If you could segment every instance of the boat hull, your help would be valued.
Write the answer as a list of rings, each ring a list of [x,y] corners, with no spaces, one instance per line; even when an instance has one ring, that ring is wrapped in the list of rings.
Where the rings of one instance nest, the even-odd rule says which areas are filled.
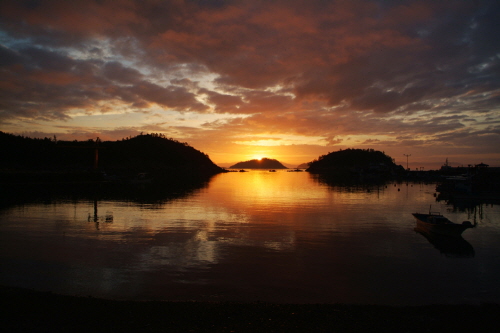
[[[447,225],[433,225],[429,223],[423,222],[417,219],[417,228],[430,232],[443,235],[456,236],[460,236],[463,232],[464,231],[470,227],[463,226],[459,224]]]

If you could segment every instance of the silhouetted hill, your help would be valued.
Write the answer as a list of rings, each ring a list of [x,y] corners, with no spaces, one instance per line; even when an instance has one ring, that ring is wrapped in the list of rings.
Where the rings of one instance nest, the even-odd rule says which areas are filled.
[[[230,168],[247,169],[287,169],[287,167],[282,164],[278,161],[274,159],[262,158],[261,160],[257,160],[257,159],[240,162],[230,167]]]
[[[320,156],[319,159],[311,162],[307,171],[318,174],[341,175],[344,177],[355,176],[366,176],[368,175],[384,177],[393,176],[404,171],[403,167],[396,165],[391,157],[382,152],[371,149],[364,150],[362,149],[346,149]]]
[[[139,172],[146,172],[158,175],[173,173],[212,175],[223,171],[210,160],[208,156],[185,143],[170,139],[158,134],[148,134],[117,141],[108,141],[102,142],[98,139],[85,141],[58,141],[54,138],[34,139],[0,132],[0,144],[2,148],[2,156],[0,162],[0,167],[4,172],[9,170],[22,171],[54,172],[103,171],[109,174],[116,174],[129,176]],[[96,151],[98,157],[96,165]]]
[[[223,170],[213,163],[207,155],[184,143],[153,134],[154,135],[142,135],[126,140],[111,142],[106,142],[101,145],[103,149],[99,161],[103,168],[119,169],[124,167],[142,169],[148,171],[167,171],[172,170],[197,173],[201,172],[211,174],[219,173]]]

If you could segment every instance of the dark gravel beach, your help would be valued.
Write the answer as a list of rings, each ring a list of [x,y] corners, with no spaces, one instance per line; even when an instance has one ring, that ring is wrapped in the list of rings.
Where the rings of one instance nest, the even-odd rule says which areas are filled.
[[[409,307],[377,306],[373,305],[311,304],[232,303],[182,302],[136,302],[105,300],[88,297],[75,297],[8,287],[0,287],[2,303],[1,327],[3,332],[66,332],[77,331],[100,332],[297,332],[462,332],[470,331],[489,332],[498,332],[500,328],[498,320],[500,313],[500,304],[473,305],[436,305]]]

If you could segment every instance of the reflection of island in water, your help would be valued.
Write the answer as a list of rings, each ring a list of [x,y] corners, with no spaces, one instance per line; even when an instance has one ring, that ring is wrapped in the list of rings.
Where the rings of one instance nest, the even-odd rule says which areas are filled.
[[[334,188],[340,191],[344,190],[350,192],[374,192],[382,190],[386,188],[391,182],[387,180],[378,179],[362,180],[358,178],[344,177],[341,174],[337,176],[310,173],[309,176],[313,181],[319,184],[326,185],[331,188]]]
[[[461,236],[450,236],[437,234],[430,232],[428,232],[423,229],[417,227],[413,230],[425,237],[431,244],[443,254],[447,257],[459,258],[468,257],[475,257],[475,252],[473,246],[468,242]]]
[[[202,189],[207,187],[212,177],[208,176],[177,182],[155,182],[135,184],[116,182],[82,183],[41,184],[37,183],[19,184],[3,184],[6,190],[2,196],[0,204],[0,208],[8,207],[19,204],[26,204],[32,202],[39,202],[50,203],[56,201],[76,201],[87,200],[91,201],[114,200],[128,201],[140,204],[151,204],[161,206],[169,201],[181,198],[186,197]]]

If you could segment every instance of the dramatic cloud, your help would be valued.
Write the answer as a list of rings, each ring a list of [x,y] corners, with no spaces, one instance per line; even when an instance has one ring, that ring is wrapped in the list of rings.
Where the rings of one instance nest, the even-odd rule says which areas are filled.
[[[29,135],[44,135],[70,139],[97,136],[116,139],[146,131],[163,132],[208,153],[217,164],[251,158],[258,150],[289,163],[307,162],[324,153],[347,147],[373,148],[383,150],[401,162],[403,153],[411,153],[416,167],[424,165],[436,167],[449,156],[465,164],[484,162],[500,166],[500,45],[497,40],[500,32],[500,4],[496,1],[377,1],[373,0],[333,1],[314,0],[250,1],[159,1],[56,1],[4,1],[0,2],[0,130]]]

